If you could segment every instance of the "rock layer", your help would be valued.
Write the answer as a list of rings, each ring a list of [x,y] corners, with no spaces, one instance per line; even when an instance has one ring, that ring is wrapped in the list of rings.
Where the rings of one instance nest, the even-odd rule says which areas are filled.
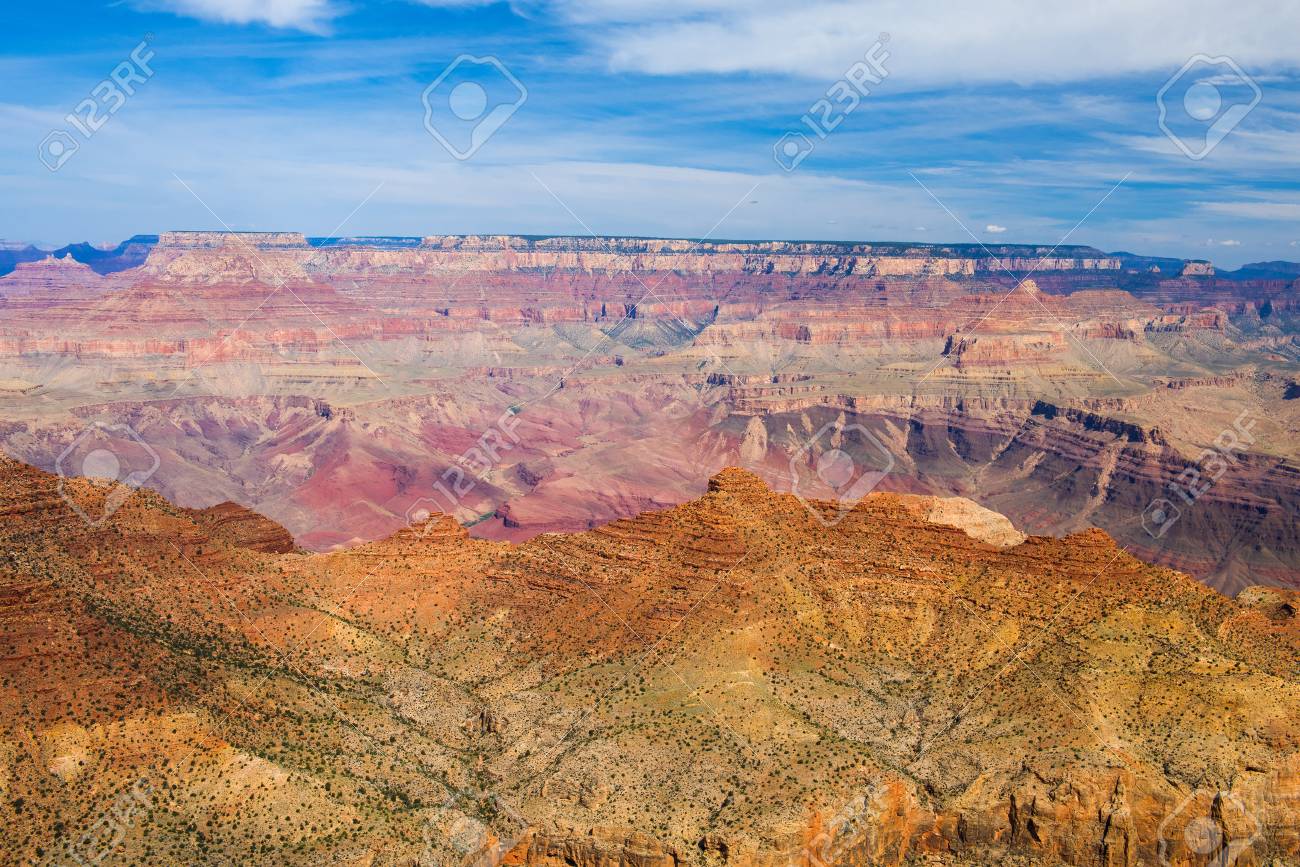
[[[296,233],[177,233],[125,246],[149,250],[145,263],[100,276],[66,259],[28,264],[0,279],[0,448],[48,470],[94,422],[130,427],[159,455],[147,484],[192,509],[230,501],[267,513],[313,551],[387,536],[421,503],[453,514],[478,536],[517,540],[541,533],[581,529],[695,497],[705,476],[727,463],[743,463],[786,490],[840,413],[887,448],[891,464],[880,489],[972,498],[1034,533],[1065,533],[1095,523],[1142,556],[1177,566],[1230,593],[1257,582],[1295,587],[1300,580],[1300,540],[1291,521],[1299,488],[1300,401],[1292,399],[1300,361],[1295,278],[1230,278],[1080,247],[689,241],[677,239],[440,236],[400,239],[307,239]],[[1142,519],[1161,499],[1178,505],[1179,520],[1153,535]],[[1214,446],[1239,423],[1250,424],[1252,441],[1225,456]]]

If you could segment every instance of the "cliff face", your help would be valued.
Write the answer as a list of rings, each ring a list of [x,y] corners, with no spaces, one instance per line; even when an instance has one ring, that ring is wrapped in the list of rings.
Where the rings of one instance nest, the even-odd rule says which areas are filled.
[[[276,553],[222,531],[224,524],[139,491],[96,527],[72,514],[55,477],[3,460],[0,472],[0,758],[0,827],[7,859],[112,857],[183,864],[204,858],[268,864],[501,862],[522,865],[800,865],[914,862],[1108,865],[1195,864],[1230,853],[1235,863],[1284,864],[1300,855],[1300,624],[1294,591],[1253,589],[1230,601],[1180,573],[1138,562],[1096,529],[1061,538],[979,540],[993,521],[963,505],[876,493],[845,515],[836,504],[773,493],[754,474],[725,468],[697,501],[570,535],[546,535],[517,546],[471,539],[444,517],[422,517],[389,539],[331,554]],[[62,488],[83,510],[102,506],[106,488],[76,480]]]
[[[617,238],[528,238],[513,236],[432,236],[417,247],[354,244],[311,247],[299,233],[226,233],[164,232],[144,267],[144,273],[169,282],[240,282],[258,274],[247,259],[284,269],[284,279],[343,274],[420,274],[451,270],[495,272],[565,269],[583,273],[621,273],[659,271],[700,274],[727,272],[746,274],[849,275],[868,277],[972,276],[977,273],[1010,270],[1118,270],[1120,261],[1086,250],[1076,257],[1033,258],[1029,248],[1024,256],[991,256],[982,252],[920,246],[775,242],[733,243]]]
[[[221,249],[244,248],[261,251],[283,248],[306,249],[308,245],[305,237],[299,232],[221,232],[199,231],[167,231],[159,236],[156,249],[163,251],[183,249]]]

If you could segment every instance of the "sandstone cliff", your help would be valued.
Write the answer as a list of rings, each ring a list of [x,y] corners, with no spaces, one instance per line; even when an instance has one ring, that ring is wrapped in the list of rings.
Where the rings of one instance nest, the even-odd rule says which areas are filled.
[[[301,234],[289,232],[269,233],[165,232],[143,267],[143,272],[167,281],[219,282],[269,276],[249,265],[250,261],[283,270],[284,278],[343,273],[416,274],[444,270],[516,271],[560,269],[611,274],[641,271],[669,270],[684,273],[733,272],[755,274],[855,275],[866,277],[965,275],[1006,270],[1118,270],[1120,261],[1082,247],[1077,257],[1055,256],[1040,258],[1049,251],[1019,248],[1020,256],[992,257],[978,249],[925,246],[775,242],[750,243],[618,238],[528,238],[516,236],[428,236],[419,247],[359,244],[311,246]]]

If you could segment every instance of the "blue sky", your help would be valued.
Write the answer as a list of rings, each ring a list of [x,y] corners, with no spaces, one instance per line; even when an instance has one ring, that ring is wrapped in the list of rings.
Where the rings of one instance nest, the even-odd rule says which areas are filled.
[[[1084,243],[1153,254],[1210,258],[1227,266],[1300,254],[1300,4],[1204,0],[1025,4],[999,0],[984,3],[690,0],[672,4],[635,0],[495,3],[315,0],[121,0],[109,3],[52,1],[41,4],[9,3],[0,15],[7,36],[0,66],[7,86],[0,102],[0,238],[58,244],[76,240],[105,241],[172,228],[296,229],[311,234],[553,233],[962,242]],[[461,54],[496,57],[527,92],[522,104],[467,160],[454,159],[426,129],[422,92]],[[1197,53],[1231,57],[1259,90],[1259,98],[1204,158],[1193,161],[1158,126],[1157,92]],[[773,145],[789,130],[812,134],[799,120],[883,35],[887,76],[789,173],[773,159]],[[1169,91],[1167,122],[1195,153],[1206,129],[1252,99],[1252,87],[1221,66],[1194,65]],[[65,119],[144,40],[151,74],[127,99],[98,102],[120,107],[88,137]],[[77,148],[55,172],[37,154],[50,134],[71,136]],[[1205,122],[1188,115],[1188,89],[1222,100]],[[488,103],[512,97],[514,84],[484,65]]]

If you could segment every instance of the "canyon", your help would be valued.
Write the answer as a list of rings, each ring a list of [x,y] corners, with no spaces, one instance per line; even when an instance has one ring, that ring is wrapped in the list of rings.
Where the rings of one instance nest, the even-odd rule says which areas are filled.
[[[1146,258],[1079,247],[494,236],[308,239],[297,233],[165,232],[101,250],[76,245],[44,258],[15,249],[12,270],[0,278],[0,450],[64,477],[83,475],[87,455],[110,453],[120,470],[187,509],[237,503],[273,518],[304,550],[329,551],[384,538],[426,512],[451,514],[476,538],[513,541],[585,529],[699,497],[709,476],[728,465],[745,465],[774,488],[843,503],[869,490],[972,499],[1006,516],[1023,533],[1061,536],[1100,526],[1135,556],[1177,568],[1230,595],[1255,585],[1300,585],[1300,489],[1297,279],[1275,266],[1227,274],[1205,263]],[[846,463],[852,479],[839,486],[822,477],[827,454]]]
[[[0,304],[0,864],[196,863],[413,867],[442,863],[539,867],[830,867],[865,864],[1287,867],[1300,861],[1300,324],[1300,282],[1277,262],[1226,274],[1210,265],[1067,247],[495,236],[309,239],[297,233],[166,232],[103,249],[77,245],[44,257],[10,244]]]
[[[1059,538],[1018,534],[1006,519],[965,500],[873,492],[851,506],[774,491],[747,469],[721,468],[696,500],[571,534],[545,533],[519,543],[477,539],[446,515],[426,515],[384,539],[322,554],[289,547],[273,523],[230,503],[205,513],[176,506],[149,489],[133,490],[97,523],[116,491],[106,479],[65,479],[0,456],[0,863],[163,863],[611,865],[1048,864],[1291,865],[1300,857],[1300,593],[1255,585],[1229,598],[1184,574],[1137,560],[1095,528]]]

